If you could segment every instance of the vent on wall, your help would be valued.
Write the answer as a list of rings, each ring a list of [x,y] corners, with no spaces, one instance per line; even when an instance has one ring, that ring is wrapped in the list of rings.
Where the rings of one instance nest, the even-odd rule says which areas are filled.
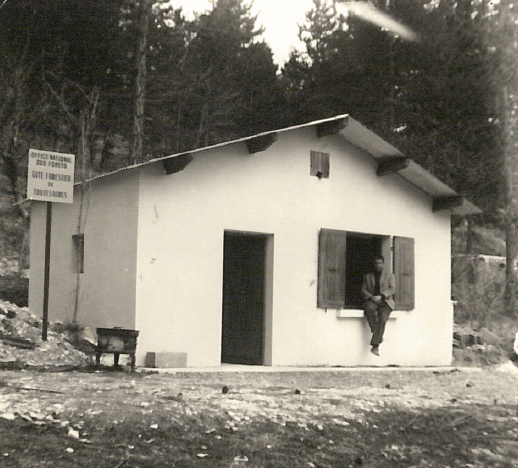
[[[310,175],[315,176],[319,178],[329,178],[330,162],[330,154],[322,152],[310,150]]]

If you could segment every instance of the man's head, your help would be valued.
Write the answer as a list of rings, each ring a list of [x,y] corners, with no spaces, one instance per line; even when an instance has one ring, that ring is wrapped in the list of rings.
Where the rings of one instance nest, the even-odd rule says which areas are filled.
[[[384,267],[384,257],[380,255],[374,257],[373,265],[374,267],[374,271],[378,272],[382,272]]]

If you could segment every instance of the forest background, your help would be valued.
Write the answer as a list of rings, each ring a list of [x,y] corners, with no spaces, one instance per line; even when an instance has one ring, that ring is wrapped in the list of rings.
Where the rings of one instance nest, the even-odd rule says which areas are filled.
[[[28,266],[29,205],[25,201],[28,149],[32,148],[76,154],[76,182],[137,162],[340,114],[350,114],[482,209],[483,214],[453,221],[453,253],[506,256],[506,280],[485,279],[482,288],[462,274],[453,279],[455,298],[465,306],[459,309],[464,318],[485,326],[494,311],[510,319],[517,317],[516,297],[518,194],[518,4],[513,0],[371,0],[371,4],[417,32],[418,40],[410,42],[345,11],[333,0],[315,0],[298,32],[305,49],[293,52],[281,69],[277,66],[248,3],[243,0],[216,0],[211,9],[189,18],[162,0],[4,0],[0,4],[0,244],[2,258]]]

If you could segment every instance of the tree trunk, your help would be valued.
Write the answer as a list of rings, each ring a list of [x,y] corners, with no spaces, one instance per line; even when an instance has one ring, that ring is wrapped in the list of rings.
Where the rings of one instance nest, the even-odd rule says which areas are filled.
[[[465,250],[465,254],[472,254],[473,248],[474,233],[473,230],[473,221],[472,217],[467,217],[466,220],[467,226],[466,243]]]
[[[144,130],[145,97],[146,91],[146,69],[147,47],[147,41],[149,28],[150,0],[140,0],[139,7],[139,13],[140,17],[139,24],[139,37],[137,53],[137,70],[135,100],[134,129],[133,135],[132,148],[130,152],[130,163],[134,164],[143,160]]]
[[[513,131],[516,124],[515,112],[518,107],[518,98],[514,93],[512,87],[504,86],[502,92],[503,97],[505,121],[504,124],[504,163],[503,168],[504,190],[504,206],[506,241],[506,273],[505,306],[506,315],[510,317],[515,317],[518,313],[517,305],[518,269],[518,151],[518,143]]]
[[[506,314],[511,317],[515,317],[518,315],[517,298],[517,290],[518,284],[517,280],[518,262],[518,234],[517,223],[516,222],[508,222],[506,226],[506,287],[505,292]]]
[[[504,211],[505,215],[506,259],[506,275],[505,304],[506,314],[510,317],[515,317],[518,313],[517,301],[518,275],[518,199],[517,201],[518,193],[516,189],[518,185],[518,157],[511,138],[506,145],[504,159],[504,187],[505,193],[504,197],[505,203]]]

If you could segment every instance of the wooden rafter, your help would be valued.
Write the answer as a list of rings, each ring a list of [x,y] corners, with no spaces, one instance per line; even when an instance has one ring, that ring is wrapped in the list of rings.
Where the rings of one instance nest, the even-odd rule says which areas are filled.
[[[193,159],[192,155],[188,153],[161,160],[166,174],[168,175],[182,171]]]
[[[435,212],[447,209],[457,208],[463,204],[463,198],[460,196],[450,196],[448,197],[438,197],[434,198],[432,207],[432,211]]]
[[[317,131],[317,136],[320,137],[332,135],[336,134],[347,126],[347,118],[342,118],[344,119],[340,119],[321,123],[316,125]]]
[[[382,176],[391,174],[396,173],[408,167],[410,163],[410,159],[403,157],[404,158],[399,158],[385,159],[380,162],[377,169],[376,173],[378,176]]]
[[[262,135],[246,140],[246,144],[248,149],[249,154],[253,154],[259,152],[264,151],[272,145],[277,139],[277,133],[273,132],[274,133],[269,133],[265,135]]]

